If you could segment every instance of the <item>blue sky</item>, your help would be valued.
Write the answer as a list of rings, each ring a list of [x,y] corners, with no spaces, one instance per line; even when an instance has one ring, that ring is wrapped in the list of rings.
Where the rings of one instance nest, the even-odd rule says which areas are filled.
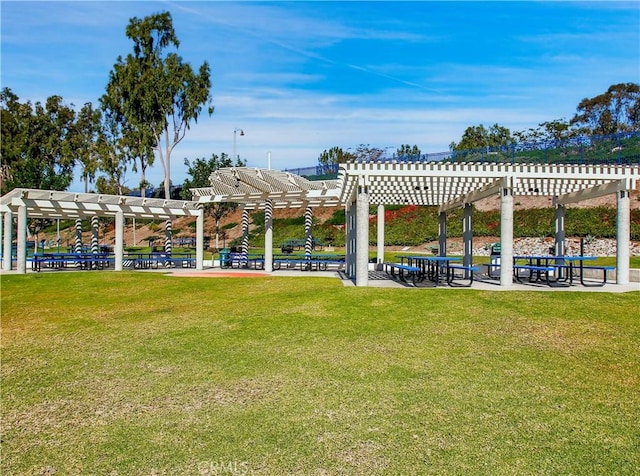
[[[572,117],[580,100],[603,93],[611,84],[640,81],[640,2],[311,2],[237,2],[77,1],[17,2],[1,1],[1,83],[24,100],[44,102],[50,95],[59,95],[78,109],[86,102],[98,103],[117,57],[132,52],[132,42],[124,35],[129,19],[169,10],[180,43],[179,54],[196,68],[206,60],[211,68],[215,114],[200,119],[173,152],[171,177],[177,185],[187,176],[183,158],[209,157],[213,153],[232,153],[234,128],[242,128],[246,135],[237,137],[237,151],[251,166],[266,167],[270,151],[272,168],[282,169],[314,165],[321,152],[336,145],[346,149],[365,144],[394,151],[400,144],[417,144],[424,153],[446,151],[451,141],[458,141],[467,126],[498,123],[514,131],[535,127],[543,121]],[[147,177],[155,185],[162,181],[162,167],[158,160]],[[133,172],[127,174],[127,186],[135,187],[139,179]],[[83,186],[75,182],[71,190],[82,192]]]

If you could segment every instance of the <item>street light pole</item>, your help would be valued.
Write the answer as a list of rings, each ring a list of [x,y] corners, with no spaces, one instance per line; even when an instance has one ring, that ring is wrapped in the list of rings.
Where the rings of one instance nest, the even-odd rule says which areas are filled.
[[[233,145],[233,161],[236,161],[237,159],[236,148],[236,133],[239,132],[240,132],[240,136],[244,136],[244,132],[243,130],[238,128],[234,128]],[[231,164],[234,165],[236,164]]]

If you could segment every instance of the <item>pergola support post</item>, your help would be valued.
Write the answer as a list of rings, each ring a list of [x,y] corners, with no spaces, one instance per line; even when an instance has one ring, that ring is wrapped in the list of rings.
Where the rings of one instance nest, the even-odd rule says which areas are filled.
[[[313,225],[313,210],[310,206],[306,206],[304,217],[305,227],[305,256],[310,256],[312,252],[313,248],[313,237],[312,233]]]
[[[171,219],[167,219],[165,223],[165,233],[164,252],[169,255],[173,254],[172,253],[172,223]]]
[[[99,254],[99,217],[95,215],[91,217],[91,227],[92,231],[91,248],[91,254]]]
[[[626,285],[630,283],[630,266],[629,262],[630,256],[630,197],[628,189],[617,192],[617,233],[616,240],[617,244],[616,261],[616,280],[617,284]]]
[[[439,213],[438,242],[438,256],[446,256],[447,252],[447,213],[443,211]]]
[[[115,214],[115,241],[114,250],[115,258],[114,269],[117,271],[123,271],[124,239],[124,213],[121,211],[117,211]]]
[[[265,241],[264,264],[265,271],[269,273],[273,272],[273,203],[271,200],[267,200],[265,204]]]
[[[75,233],[74,252],[78,254],[82,253],[82,219],[78,217],[75,221]]]
[[[1,253],[4,260],[4,232],[5,231],[4,224],[5,213],[4,212],[0,212],[0,246],[2,246],[2,253]]]
[[[249,210],[245,208],[242,212],[242,240],[241,251],[245,258],[248,254],[249,248],[249,221],[250,217],[249,214]]]
[[[564,256],[565,252],[565,217],[566,207],[561,204],[557,204],[555,210],[555,237],[554,252],[555,256]]]
[[[346,234],[346,274],[350,279],[354,279],[355,275],[355,264],[356,260],[355,253],[355,210],[355,202],[352,202],[347,205],[345,214],[346,218],[345,222]]]
[[[472,204],[468,203],[464,205],[463,214],[463,266],[472,266],[473,256],[473,208]],[[464,274],[468,277],[468,273]]]
[[[16,239],[17,243],[17,274],[26,274],[26,248],[27,226],[27,205],[21,205],[18,207],[17,222],[17,235]]]
[[[383,270],[384,266],[385,232],[385,207],[383,204],[379,204],[377,211],[377,264],[376,268],[379,271]]]
[[[99,254],[99,217],[95,215],[91,217],[91,230],[92,234],[91,241],[91,248],[90,250],[92,254]],[[97,266],[97,262],[92,264],[92,269],[96,269],[98,265]]]
[[[204,209],[200,207],[197,211],[196,222],[196,270],[203,270],[204,252]]]
[[[11,271],[13,264],[12,250],[13,232],[13,213],[10,211],[4,213],[4,220],[3,253],[3,258],[2,269],[5,271]]]
[[[368,285],[368,272],[369,256],[368,252],[369,246],[369,201],[368,190],[366,185],[361,184],[358,191],[356,209],[356,234],[356,286],[365,287]]]
[[[513,192],[511,187],[506,187],[501,190],[501,204],[500,208],[501,214],[501,245],[500,268],[500,286],[505,287],[510,287],[513,283]]]

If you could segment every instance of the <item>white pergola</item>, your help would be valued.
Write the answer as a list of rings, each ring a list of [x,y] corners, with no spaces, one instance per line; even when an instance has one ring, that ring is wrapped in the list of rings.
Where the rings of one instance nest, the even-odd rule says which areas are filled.
[[[102,194],[76,193],[27,189],[15,189],[0,198],[0,213],[4,216],[0,223],[0,233],[3,237],[3,270],[11,270],[13,261],[5,257],[12,257],[13,217],[17,215],[17,259],[16,268],[19,273],[26,273],[26,252],[27,218],[72,219],[80,219],[96,217],[111,217],[115,219],[115,270],[122,270],[124,250],[124,218],[144,218],[169,220],[180,217],[191,216],[196,218],[196,269],[203,269],[203,241],[204,218],[202,207],[192,201],[167,200]]]
[[[200,204],[228,202],[240,204],[243,208],[242,224],[243,232],[243,252],[248,250],[249,211],[263,208],[265,212],[265,269],[270,273],[273,269],[273,210],[285,208],[305,208],[306,249],[310,253],[311,242],[312,211],[314,207],[333,207],[342,205],[339,199],[340,185],[339,180],[310,181],[298,175],[280,171],[241,167],[243,168],[227,168],[216,171],[210,177],[211,187],[192,189],[193,198]]]
[[[349,163],[342,166],[339,174],[340,200],[347,208],[347,272],[359,286],[366,286],[368,281],[368,261],[369,209],[370,205],[378,205],[378,262],[382,262],[384,249],[384,205],[412,204],[439,206],[439,252],[446,255],[446,215],[451,209],[463,207],[464,263],[471,264],[473,231],[472,212],[474,202],[493,196],[500,196],[501,224],[501,255],[500,286],[512,285],[513,259],[513,210],[514,196],[550,196],[556,208],[556,256],[564,255],[564,218],[566,205],[580,201],[615,194],[617,198],[617,284],[629,284],[630,214],[629,192],[635,188],[640,172],[639,166],[520,164],[424,162],[407,163],[390,161],[377,163]]]
[[[211,187],[192,189],[193,201],[180,201],[104,195],[17,189],[0,198],[0,211],[4,216],[4,256],[10,256],[13,216],[18,215],[18,270],[25,273],[26,237],[26,217],[79,218],[94,216],[112,216],[116,218],[116,269],[122,269],[123,217],[172,219],[183,216],[197,216],[197,268],[202,269],[203,245],[203,205],[207,203],[233,202],[243,206],[243,235],[248,238],[249,210],[265,209],[265,269],[272,272],[273,248],[273,210],[280,208],[305,208],[305,223],[307,243],[311,243],[312,208],[317,207],[345,206],[346,211],[346,273],[359,286],[368,286],[369,206],[378,205],[377,261],[381,264],[384,253],[384,205],[430,205],[439,207],[439,253],[446,254],[446,236],[447,213],[456,208],[464,208],[464,262],[469,265],[472,259],[473,203],[492,196],[500,196],[501,221],[500,226],[501,252],[500,285],[512,285],[513,239],[513,205],[515,196],[547,196],[552,198],[556,211],[555,253],[560,256],[564,253],[564,218],[566,205],[606,195],[615,195],[617,199],[617,251],[616,282],[624,285],[629,283],[630,224],[630,191],[635,189],[640,173],[639,166],[422,162],[387,162],[356,162],[341,164],[337,180],[311,181],[288,172],[242,167],[220,169],[211,175]],[[10,269],[11,260],[3,260],[3,269]],[[248,241],[243,240],[243,248],[248,250]]]

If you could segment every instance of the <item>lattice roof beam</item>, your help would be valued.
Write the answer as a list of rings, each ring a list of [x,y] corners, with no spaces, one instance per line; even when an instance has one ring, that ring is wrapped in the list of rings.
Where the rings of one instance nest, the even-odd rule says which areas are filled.
[[[502,177],[484,186],[458,197],[439,207],[439,213],[447,212],[453,209],[462,207],[466,204],[471,204],[475,202],[489,197],[494,196],[500,192],[500,190],[509,186],[509,177]]]
[[[125,217],[156,218],[168,219],[183,216],[197,216],[199,212],[197,204],[191,201],[170,200],[98,194],[76,193],[27,189],[16,189],[2,196],[0,203],[0,210],[4,212],[13,211],[20,206],[26,206],[28,215],[32,217],[65,218],[81,218],[93,216],[114,216],[121,211]]]
[[[629,190],[629,183],[625,180],[620,180],[594,186],[590,188],[577,190],[554,198],[554,204],[565,205],[591,199],[597,198],[608,195],[614,194],[621,191]]]

